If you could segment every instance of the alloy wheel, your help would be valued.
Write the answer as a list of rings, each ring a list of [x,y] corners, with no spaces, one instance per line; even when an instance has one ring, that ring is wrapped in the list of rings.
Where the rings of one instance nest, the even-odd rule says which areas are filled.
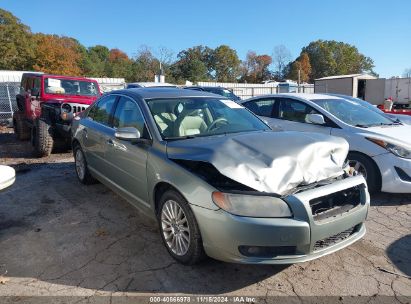
[[[162,208],[161,217],[161,226],[163,235],[165,240],[168,247],[175,255],[180,256],[184,256],[189,249],[190,245],[190,231],[186,215],[184,211],[180,205],[173,200],[169,200],[164,203]]]
[[[79,149],[77,149],[75,156],[75,161],[76,171],[78,176],[80,180],[83,180],[85,176],[85,163],[83,154],[81,150]]]

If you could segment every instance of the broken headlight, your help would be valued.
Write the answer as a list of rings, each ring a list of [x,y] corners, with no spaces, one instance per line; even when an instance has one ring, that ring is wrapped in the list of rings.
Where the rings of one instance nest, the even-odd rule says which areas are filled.
[[[214,203],[222,209],[230,213],[241,216],[258,217],[292,217],[291,211],[287,203],[281,199],[275,197],[262,195],[260,196],[237,194],[218,192],[213,192],[212,197]]]
[[[411,151],[406,148],[393,144],[386,142],[382,140],[371,138],[365,138],[372,142],[380,146],[397,156],[402,158],[411,159]]]

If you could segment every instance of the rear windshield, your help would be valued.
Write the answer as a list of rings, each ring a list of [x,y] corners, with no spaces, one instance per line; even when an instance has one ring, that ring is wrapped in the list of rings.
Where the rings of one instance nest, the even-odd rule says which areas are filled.
[[[45,78],[44,85],[45,93],[48,94],[76,95],[83,96],[98,96],[98,88],[94,82],[65,79],[53,78]]]

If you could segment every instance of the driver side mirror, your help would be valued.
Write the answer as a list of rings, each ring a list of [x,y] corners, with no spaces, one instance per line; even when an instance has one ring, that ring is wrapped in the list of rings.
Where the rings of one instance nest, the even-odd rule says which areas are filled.
[[[307,114],[306,117],[306,121],[310,123],[319,125],[323,125],[325,124],[325,120],[323,115],[319,114]]]
[[[126,127],[122,128],[118,128],[115,132],[115,137],[118,139],[131,141],[140,139],[141,137],[140,131],[133,127]]]

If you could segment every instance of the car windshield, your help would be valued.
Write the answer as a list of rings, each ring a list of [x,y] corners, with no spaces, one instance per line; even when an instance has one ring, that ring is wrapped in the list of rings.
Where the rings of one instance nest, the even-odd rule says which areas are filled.
[[[312,101],[342,121],[350,125],[360,127],[369,127],[383,125],[392,125],[396,123],[383,115],[364,106],[355,101],[351,101],[346,99],[335,98],[333,99],[313,99]]]
[[[45,89],[45,93],[52,94],[72,95],[91,96],[98,96],[98,90],[96,84],[93,82],[87,81],[83,81],[59,78],[45,78],[44,85]]]
[[[379,109],[379,108],[364,100],[357,98],[349,96],[342,96],[340,97],[356,103],[371,110],[380,114],[384,114],[384,112]]]
[[[268,126],[240,105],[231,100],[211,98],[183,98],[179,99],[153,99],[147,100],[150,110],[163,139],[169,140],[174,139],[180,139],[203,136],[208,136],[231,133],[270,130]]]

